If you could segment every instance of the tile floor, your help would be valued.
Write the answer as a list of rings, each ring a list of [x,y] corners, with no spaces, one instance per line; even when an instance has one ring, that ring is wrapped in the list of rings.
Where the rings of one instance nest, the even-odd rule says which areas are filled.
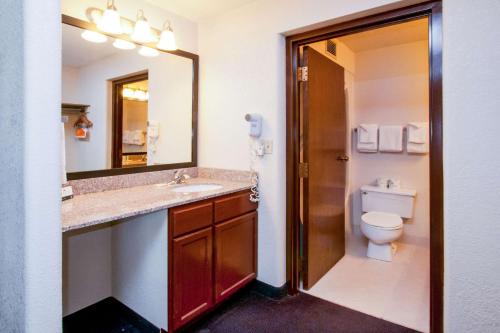
[[[354,235],[349,238],[345,256],[317,283],[308,291],[304,292],[331,302],[398,324],[423,332],[429,332],[429,251],[428,246],[418,244],[398,243],[398,251],[391,263],[371,259],[366,257],[366,251],[367,241],[361,236]]]

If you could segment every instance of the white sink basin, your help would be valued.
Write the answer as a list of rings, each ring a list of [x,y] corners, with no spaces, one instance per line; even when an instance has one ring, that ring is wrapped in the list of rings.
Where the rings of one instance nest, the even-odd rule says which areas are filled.
[[[183,185],[176,186],[170,190],[174,192],[185,193],[189,193],[200,192],[211,191],[219,189],[223,187],[222,185],[216,184],[187,184]]]

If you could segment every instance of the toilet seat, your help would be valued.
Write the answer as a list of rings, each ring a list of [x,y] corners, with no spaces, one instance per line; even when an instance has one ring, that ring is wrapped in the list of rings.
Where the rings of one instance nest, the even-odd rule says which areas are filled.
[[[385,230],[394,230],[401,229],[403,225],[403,221],[401,217],[395,214],[389,213],[372,211],[367,213],[363,214],[361,218],[364,223],[372,227]]]

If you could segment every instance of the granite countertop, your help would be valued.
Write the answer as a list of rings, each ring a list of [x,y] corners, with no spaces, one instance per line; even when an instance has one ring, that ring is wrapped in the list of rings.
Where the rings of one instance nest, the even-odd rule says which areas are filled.
[[[193,178],[186,181],[187,184],[217,184],[222,185],[222,188],[215,190],[202,192],[184,193],[174,192],[170,190],[177,185],[169,186],[162,184],[157,184],[125,188],[101,192],[77,195],[73,198],[62,203],[62,232],[79,229],[130,217],[153,212],[164,209],[210,198],[236,192],[251,188],[250,182],[240,182],[207,178]]]

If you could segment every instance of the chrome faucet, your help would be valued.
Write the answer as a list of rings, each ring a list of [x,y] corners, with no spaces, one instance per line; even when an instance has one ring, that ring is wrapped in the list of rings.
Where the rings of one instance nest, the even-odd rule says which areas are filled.
[[[178,170],[174,172],[174,178],[172,181],[167,184],[169,185],[180,184],[185,183],[186,180],[190,178],[190,176],[182,170]]]

